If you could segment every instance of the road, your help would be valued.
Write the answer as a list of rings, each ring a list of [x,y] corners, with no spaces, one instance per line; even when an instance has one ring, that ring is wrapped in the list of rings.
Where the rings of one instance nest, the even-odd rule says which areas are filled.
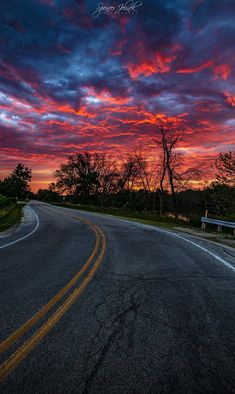
[[[227,251],[221,247],[187,236],[181,236],[148,226],[107,216],[53,206],[33,201],[31,206],[35,214],[27,207],[28,221],[9,237],[0,239],[1,321],[0,334],[2,357],[1,378],[1,393],[48,393],[52,394],[83,393],[126,393],[130,394],[165,393],[235,393],[235,253]]]

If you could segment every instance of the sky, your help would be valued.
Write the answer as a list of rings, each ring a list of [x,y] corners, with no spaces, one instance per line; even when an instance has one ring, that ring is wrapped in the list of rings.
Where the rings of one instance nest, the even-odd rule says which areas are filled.
[[[219,152],[235,151],[235,0],[158,0],[126,1],[104,0],[102,9],[100,0],[0,0],[0,179],[5,178],[20,161],[33,170],[32,189],[45,188],[53,179],[54,171],[65,161],[67,155],[82,152],[105,152],[118,160],[129,152],[140,148],[157,156],[156,145],[153,140],[156,136],[156,126],[159,119],[169,118],[175,121],[185,137],[178,149],[184,154],[186,167],[196,166],[204,170],[204,179],[213,179],[212,163]]]

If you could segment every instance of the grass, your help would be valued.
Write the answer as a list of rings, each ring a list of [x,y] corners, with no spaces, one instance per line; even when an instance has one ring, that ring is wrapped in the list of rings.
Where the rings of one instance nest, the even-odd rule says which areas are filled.
[[[24,204],[16,204],[10,207],[0,208],[0,232],[4,231],[7,229],[20,222],[22,215],[22,211]]]
[[[103,208],[95,206],[84,205],[68,203],[53,203],[56,205],[74,209],[88,211],[98,213],[111,215],[126,219],[135,221],[155,226],[162,227],[169,229],[174,229],[178,226],[187,229],[200,231],[200,227],[196,226],[189,225],[182,220],[177,220],[171,217],[161,216],[156,213],[152,212],[144,212],[124,211],[120,209],[116,208]],[[213,240],[214,242],[223,243],[224,240],[216,238],[213,236],[210,237],[206,236],[205,239],[208,240]],[[216,234],[215,228],[208,226],[205,232],[215,235]],[[234,237],[225,233],[224,238],[234,239]],[[200,236],[203,237],[203,230]]]
[[[144,223],[163,227],[168,228],[172,228],[178,225],[185,225],[184,221],[178,220],[173,219],[175,218],[169,217],[161,216],[156,213],[150,212],[144,212],[126,211],[116,208],[103,208],[95,206],[84,205],[67,203],[57,203],[53,204],[56,205],[74,209],[88,211],[98,213],[111,215],[119,217]]]

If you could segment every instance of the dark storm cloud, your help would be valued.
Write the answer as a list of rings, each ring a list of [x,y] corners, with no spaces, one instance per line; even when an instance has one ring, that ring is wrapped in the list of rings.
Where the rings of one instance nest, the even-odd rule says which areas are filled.
[[[0,139],[5,152],[1,163],[9,163],[8,154],[15,158],[22,156],[33,161],[48,160],[48,167],[55,165],[50,160],[78,150],[86,149],[117,152],[139,143],[149,145],[154,132],[154,128],[159,117],[168,115],[181,122],[186,134],[186,147],[190,154],[190,149],[198,149],[198,155],[207,149],[212,153],[233,146],[235,94],[234,52],[235,42],[235,1],[201,0],[143,0],[135,15],[101,15],[95,19],[92,15],[99,1],[89,0],[3,0],[0,4]],[[121,3],[116,0],[111,0],[103,3],[116,6]]]

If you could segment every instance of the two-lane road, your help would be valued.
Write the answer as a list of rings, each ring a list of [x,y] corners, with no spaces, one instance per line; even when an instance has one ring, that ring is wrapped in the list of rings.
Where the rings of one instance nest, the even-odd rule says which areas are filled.
[[[117,219],[112,217],[62,208],[32,201],[33,214],[28,207],[29,221],[10,237],[0,239],[0,272],[1,304],[0,348],[2,363],[0,373],[2,393],[64,393],[131,393],[235,393],[235,252],[227,253],[221,248],[191,238],[185,239],[180,236],[137,223]]]

